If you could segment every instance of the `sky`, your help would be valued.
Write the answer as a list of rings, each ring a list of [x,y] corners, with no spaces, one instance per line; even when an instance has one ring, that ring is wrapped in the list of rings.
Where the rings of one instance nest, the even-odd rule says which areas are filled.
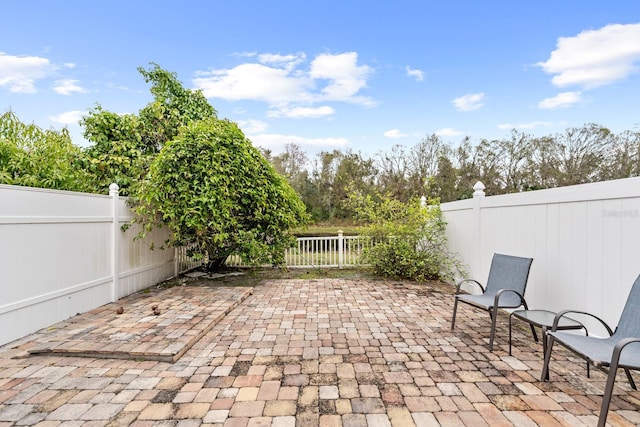
[[[287,144],[295,143],[310,155],[336,149],[371,155],[389,150],[395,145],[413,146],[434,133],[454,147],[467,136],[473,141],[510,138],[513,129],[537,136],[553,135],[594,122],[615,132],[640,131],[640,1],[634,0],[501,0],[398,0],[392,1],[238,0],[128,1],[91,2],[75,0],[3,1],[0,16],[0,113],[12,110],[21,121],[58,130],[67,127],[76,145],[87,146],[78,120],[97,105],[118,114],[135,114],[153,99],[137,67],[150,68],[152,62],[175,74],[186,88],[201,90],[221,117],[237,122],[254,145],[280,154]]]

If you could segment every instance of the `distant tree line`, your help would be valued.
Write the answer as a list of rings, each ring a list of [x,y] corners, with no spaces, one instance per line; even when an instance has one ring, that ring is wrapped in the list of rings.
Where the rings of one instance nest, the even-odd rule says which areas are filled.
[[[344,203],[348,196],[347,188],[366,194],[376,192],[389,195],[393,199],[405,202],[422,196],[439,198],[442,203],[472,197],[473,186],[478,180],[484,183],[487,195],[494,195],[573,185],[592,182],[640,176],[640,131],[626,131],[616,134],[605,127],[595,124],[586,124],[581,127],[568,129],[564,132],[551,136],[538,137],[513,130],[508,138],[497,140],[482,140],[476,143],[466,136],[456,147],[446,143],[437,135],[427,136],[413,146],[394,145],[390,150],[380,152],[370,157],[348,150],[323,151],[310,159],[297,144],[288,144],[282,153],[275,155],[264,149],[263,154],[297,191],[315,221],[342,221],[351,219],[351,213]]]

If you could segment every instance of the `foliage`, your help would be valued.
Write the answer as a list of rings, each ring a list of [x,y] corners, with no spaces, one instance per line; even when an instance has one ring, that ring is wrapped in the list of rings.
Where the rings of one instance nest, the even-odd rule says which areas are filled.
[[[448,252],[445,231],[446,224],[443,220],[438,201],[434,199],[424,206],[416,198],[405,203],[380,193],[363,195],[357,192],[351,192],[346,204],[355,214],[357,219],[364,224],[362,235],[370,239],[373,244],[367,247],[361,257],[362,262],[372,265],[375,274],[385,277],[402,278],[420,281],[435,279],[450,280],[463,269],[456,257]]]
[[[312,161],[311,167],[305,153],[297,144],[286,144],[283,153],[273,156],[269,150],[263,150],[263,154],[273,165],[279,173],[286,177],[289,183],[300,196],[315,222],[329,221],[334,222],[341,222],[345,219],[349,219],[349,213],[344,210],[342,203],[347,197],[346,189],[350,184],[365,193],[375,188],[376,171],[373,160],[367,159],[362,154],[349,151],[343,152],[336,150],[318,153]]]
[[[0,116],[0,183],[6,184],[76,191],[91,191],[95,186],[95,181],[91,174],[86,170],[87,160],[80,148],[72,144],[70,137],[66,128],[60,131],[44,130],[33,124],[22,123],[15,114],[9,111]]]
[[[299,226],[307,220],[304,205],[289,184],[274,169],[244,135],[235,123],[211,118],[206,120],[194,121],[183,127],[176,138],[166,143],[152,163],[148,174],[137,193],[137,204],[134,208],[146,232],[156,225],[165,224],[173,233],[169,245],[191,247],[194,255],[207,256],[213,269],[222,266],[229,255],[238,253],[244,262],[256,265],[266,263],[281,266],[284,262],[284,249],[294,243],[295,239],[288,230]]]
[[[138,70],[147,83],[153,84],[150,90],[155,99],[139,112],[142,125],[142,143],[145,151],[157,152],[167,142],[176,137],[181,127],[189,122],[217,117],[216,111],[208,102],[201,91],[187,89],[179,82],[175,73],[168,72],[155,63],[151,63],[152,67],[147,70],[139,66]]]
[[[138,117],[130,114],[122,115],[104,110],[99,104],[94,109],[90,110],[87,116],[82,118],[81,123],[84,127],[84,136],[95,144],[86,149],[86,153],[89,158],[90,170],[96,178],[97,184],[96,192],[104,193],[111,183],[119,184],[121,195],[128,195],[131,187],[142,177],[147,169],[152,155],[145,152],[142,145],[142,124]]]
[[[566,186],[598,181],[601,173],[600,168],[606,165],[605,161],[613,146],[612,134],[608,129],[595,124],[590,124],[579,128],[571,128],[566,130],[564,134],[556,138],[557,155],[560,174],[558,181],[559,186]]]
[[[105,110],[99,104],[80,121],[84,129],[84,137],[94,144],[86,150],[90,160],[90,171],[95,175],[98,183],[97,192],[105,192],[109,185],[114,182],[118,184],[123,195],[128,195],[134,191],[130,188],[144,176],[152,159],[166,142],[176,137],[181,127],[193,121],[216,117],[216,112],[200,91],[185,89],[174,74],[162,69],[154,63],[150,69],[138,68],[147,83],[151,83],[150,91],[155,99],[139,111],[139,115],[129,114],[119,114]]]

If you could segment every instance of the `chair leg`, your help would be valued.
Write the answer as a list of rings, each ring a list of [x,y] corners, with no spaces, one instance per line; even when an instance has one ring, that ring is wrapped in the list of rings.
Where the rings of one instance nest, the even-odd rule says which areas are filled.
[[[618,364],[618,361],[615,357],[612,361],[610,366],[604,393],[603,394],[602,402],[597,427],[605,427],[607,417],[611,398],[613,393],[613,389],[615,381],[617,368]]]
[[[624,370],[626,374],[628,380],[631,386],[634,390],[637,390],[637,388],[632,376],[630,370],[625,368]]]
[[[456,315],[458,302],[458,298],[456,297],[454,297],[454,303],[453,314],[451,324],[451,330],[454,330]]]
[[[493,352],[493,344],[498,314],[498,308],[496,307],[492,307],[493,313],[490,310],[490,315],[492,322],[490,337],[489,350]]]
[[[538,339],[537,334],[533,325],[534,324],[530,324],[530,328],[535,342],[538,342]],[[522,300],[522,303],[525,310],[529,310],[528,307],[528,306],[525,300]],[[543,340],[544,338],[544,329],[543,331]]]
[[[549,378],[549,366],[552,348],[554,343],[554,336],[546,334],[548,335],[541,338],[543,339],[547,339],[547,343],[543,366],[541,376],[541,381],[547,381]]]

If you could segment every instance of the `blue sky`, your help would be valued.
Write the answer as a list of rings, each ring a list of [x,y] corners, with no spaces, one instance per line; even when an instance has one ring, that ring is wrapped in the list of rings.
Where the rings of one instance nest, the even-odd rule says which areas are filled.
[[[136,113],[151,100],[149,88],[136,68],[153,62],[176,74],[185,87],[201,89],[220,116],[237,122],[254,144],[279,153],[287,143],[297,143],[310,154],[341,148],[372,155],[398,144],[410,146],[435,133],[454,146],[468,135],[472,140],[508,138],[513,128],[535,135],[550,135],[588,123],[597,123],[617,132],[640,129],[640,2],[636,0],[436,1],[317,1],[245,0],[223,1],[131,1],[25,0],[2,3],[0,34],[0,113],[12,109],[23,122],[33,122],[44,128],[68,128],[76,145],[86,145],[77,120],[97,103],[116,113]]]

